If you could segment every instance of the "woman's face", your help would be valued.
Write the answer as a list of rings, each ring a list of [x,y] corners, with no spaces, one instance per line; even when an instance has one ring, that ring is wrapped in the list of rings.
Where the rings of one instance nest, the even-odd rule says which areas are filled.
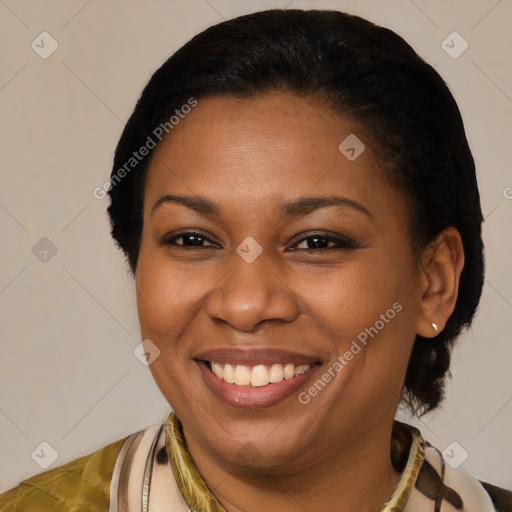
[[[408,233],[409,212],[405,198],[385,183],[369,141],[352,126],[318,103],[289,94],[273,92],[256,99],[244,100],[226,96],[201,99],[156,149],[148,172],[145,191],[143,232],[136,276],[137,299],[142,335],[161,351],[150,367],[156,382],[182,422],[188,443],[229,467],[302,467],[371,436],[392,420],[401,395],[406,368],[416,331],[421,297],[420,272],[412,253]],[[222,379],[211,371],[212,362],[225,373]],[[167,196],[185,196],[188,202],[173,200]],[[354,135],[367,147],[362,150]]]

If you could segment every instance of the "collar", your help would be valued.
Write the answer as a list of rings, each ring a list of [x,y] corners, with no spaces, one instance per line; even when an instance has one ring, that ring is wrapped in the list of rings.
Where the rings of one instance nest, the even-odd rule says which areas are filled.
[[[206,512],[226,512],[223,506],[219,503],[202,478],[186,446],[181,423],[173,411],[169,415],[165,428],[165,437],[166,451],[179,489],[190,509]],[[417,429],[409,425],[395,420],[393,425],[391,449],[392,464],[396,470],[401,471],[401,476],[395,488],[388,499],[379,512],[401,512],[404,508],[416,481],[425,457],[425,449],[426,443]]]

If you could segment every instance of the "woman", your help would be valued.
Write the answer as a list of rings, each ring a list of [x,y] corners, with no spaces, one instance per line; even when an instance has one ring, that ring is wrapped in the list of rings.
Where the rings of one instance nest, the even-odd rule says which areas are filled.
[[[173,409],[166,424],[141,431],[73,462],[27,480],[0,497],[1,510],[275,511],[512,511],[512,493],[476,479],[461,468],[453,469],[416,429],[393,419],[402,400],[418,415],[434,410],[442,400],[444,377],[449,368],[451,347],[463,328],[470,325],[483,287],[482,217],[474,165],[457,105],[442,79],[397,34],[357,17],[334,11],[273,10],[243,16],[209,28],[181,48],[150,78],[118,143],[109,188],[112,235],[126,255],[135,278],[140,326],[152,375]]]

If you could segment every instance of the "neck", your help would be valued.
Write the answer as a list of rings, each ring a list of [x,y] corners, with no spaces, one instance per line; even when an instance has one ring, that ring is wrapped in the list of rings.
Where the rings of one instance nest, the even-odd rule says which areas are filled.
[[[389,425],[342,446],[336,451],[330,450],[326,457],[299,470],[277,471],[273,469],[251,473],[220,464],[215,458],[202,451],[199,444],[186,437],[188,446],[198,470],[208,487],[228,512],[254,512],[262,510],[286,512],[302,512],[306,510],[321,510],[325,512],[372,512],[379,511],[392,492],[400,476],[392,467],[390,454],[391,436],[391,425]]]

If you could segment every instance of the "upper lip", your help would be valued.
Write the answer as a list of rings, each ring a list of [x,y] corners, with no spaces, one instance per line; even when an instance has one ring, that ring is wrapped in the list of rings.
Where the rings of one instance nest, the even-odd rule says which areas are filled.
[[[295,365],[320,363],[318,357],[310,355],[296,353],[282,349],[272,348],[232,348],[217,348],[204,351],[196,355],[193,359],[226,364],[253,366],[261,364],[286,364],[290,363]]]

